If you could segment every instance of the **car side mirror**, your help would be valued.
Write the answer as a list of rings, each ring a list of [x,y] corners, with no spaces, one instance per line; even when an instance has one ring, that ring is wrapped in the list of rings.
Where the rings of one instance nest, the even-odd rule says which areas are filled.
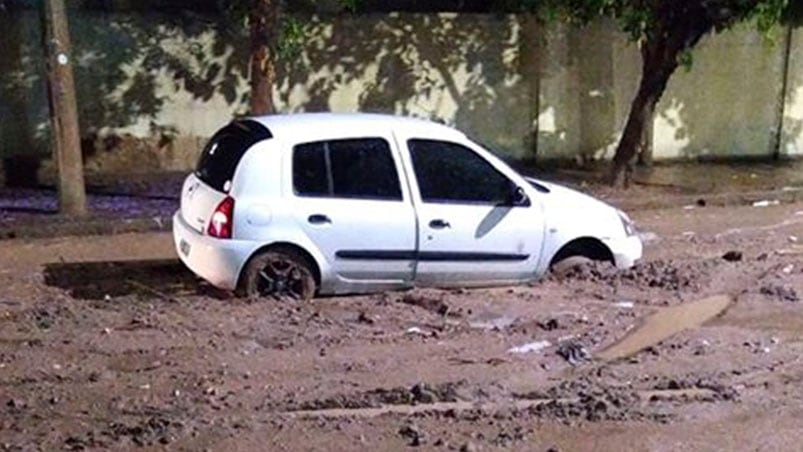
[[[511,189],[508,205],[515,207],[528,207],[531,205],[530,200],[523,188],[519,186],[513,185]]]

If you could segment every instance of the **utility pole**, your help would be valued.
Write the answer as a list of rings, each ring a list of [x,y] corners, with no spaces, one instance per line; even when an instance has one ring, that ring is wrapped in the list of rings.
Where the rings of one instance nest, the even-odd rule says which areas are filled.
[[[75,89],[68,25],[64,0],[45,0],[41,18],[48,75],[47,81],[53,152],[53,157],[57,163],[58,173],[59,208],[61,213],[72,216],[81,216],[86,214],[86,201]]]

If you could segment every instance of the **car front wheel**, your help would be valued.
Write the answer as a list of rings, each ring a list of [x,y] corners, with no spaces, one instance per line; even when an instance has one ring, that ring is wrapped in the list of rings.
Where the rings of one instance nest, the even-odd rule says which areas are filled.
[[[251,258],[243,272],[238,290],[238,295],[251,299],[257,299],[272,298],[278,300],[289,300],[306,301],[311,299],[314,295],[316,287],[315,280],[310,265],[302,255],[290,249],[277,249],[263,252]]]

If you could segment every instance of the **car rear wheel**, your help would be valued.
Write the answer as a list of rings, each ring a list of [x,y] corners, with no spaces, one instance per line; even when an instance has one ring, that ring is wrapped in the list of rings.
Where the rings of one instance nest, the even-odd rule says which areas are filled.
[[[248,262],[241,279],[238,295],[253,299],[266,299],[306,301],[313,297],[316,289],[315,279],[310,265],[304,256],[291,250],[277,250],[263,251]]]

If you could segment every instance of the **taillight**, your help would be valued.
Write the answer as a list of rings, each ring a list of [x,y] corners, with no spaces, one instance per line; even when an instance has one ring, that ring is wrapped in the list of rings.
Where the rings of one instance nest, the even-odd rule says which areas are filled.
[[[234,199],[228,196],[220,202],[213,213],[210,220],[207,231],[209,236],[225,239],[229,239],[232,237],[234,205]]]

